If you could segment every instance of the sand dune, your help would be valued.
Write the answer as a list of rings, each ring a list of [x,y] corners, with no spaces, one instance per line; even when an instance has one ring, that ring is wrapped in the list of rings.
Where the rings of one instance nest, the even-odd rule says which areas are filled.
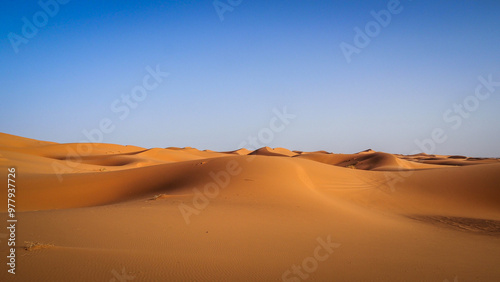
[[[250,155],[254,155],[273,156],[294,156],[298,154],[296,153],[284,148],[276,148],[264,147],[259,149],[258,149],[250,153]]]
[[[107,144],[60,144],[24,138],[0,133],[0,150],[1,182],[7,183],[7,167],[16,167],[16,208],[19,228],[16,235],[17,275],[8,274],[6,266],[0,275],[0,281],[300,281],[451,281],[499,281],[500,239],[500,160],[422,154],[406,156],[368,150],[353,154],[337,154],[324,151],[304,152],[265,147],[253,151],[242,149],[222,153],[191,148],[145,148]],[[0,250],[7,255],[7,243],[0,237]],[[0,194],[5,204],[7,193],[7,184]],[[7,205],[2,204],[0,208],[5,221]]]
[[[404,159],[388,153],[364,151],[356,154],[331,154],[317,153],[303,154],[299,157],[337,166],[368,170],[404,170],[436,168],[443,166],[435,166],[418,161],[412,162],[407,160],[412,160],[414,159]]]

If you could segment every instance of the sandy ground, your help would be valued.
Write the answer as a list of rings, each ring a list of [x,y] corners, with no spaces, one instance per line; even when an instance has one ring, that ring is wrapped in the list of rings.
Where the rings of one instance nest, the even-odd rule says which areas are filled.
[[[267,147],[252,151],[242,149],[230,152],[201,151],[193,148],[145,148],[107,144],[61,144],[41,141],[0,133],[0,181],[4,187],[0,189],[2,230],[0,235],[2,258],[0,281],[348,281],[500,281],[500,160],[422,154],[406,156],[368,150],[354,154],[334,154],[322,151],[303,152]],[[10,253],[7,206],[8,168],[16,168],[15,182],[16,254],[15,275],[8,273],[7,257]]]

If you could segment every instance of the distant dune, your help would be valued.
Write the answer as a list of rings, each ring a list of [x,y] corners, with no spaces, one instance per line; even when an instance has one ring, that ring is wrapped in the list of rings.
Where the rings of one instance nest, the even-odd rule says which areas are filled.
[[[0,133],[1,198],[3,221],[7,220],[7,168],[16,167],[16,209],[18,221],[16,235],[17,275],[8,274],[5,262],[0,281],[316,281],[451,281],[500,281],[500,160],[493,158],[469,158],[465,156],[418,155],[400,155],[368,150],[353,154],[340,154],[323,151],[305,152],[266,147],[251,151],[244,148],[227,152],[201,151],[194,148],[146,148],[108,144],[62,144],[41,141]],[[6,258],[9,249],[4,237],[0,237],[0,249]]]

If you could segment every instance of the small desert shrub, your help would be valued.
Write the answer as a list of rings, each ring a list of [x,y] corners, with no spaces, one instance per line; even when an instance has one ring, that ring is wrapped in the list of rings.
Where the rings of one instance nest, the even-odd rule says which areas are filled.
[[[49,248],[55,246],[52,244],[44,244],[39,242],[25,241],[25,250],[29,251],[33,251],[35,250]]]
[[[165,198],[167,197],[167,194],[159,194],[155,195],[152,199],[151,197],[151,200],[155,200]]]

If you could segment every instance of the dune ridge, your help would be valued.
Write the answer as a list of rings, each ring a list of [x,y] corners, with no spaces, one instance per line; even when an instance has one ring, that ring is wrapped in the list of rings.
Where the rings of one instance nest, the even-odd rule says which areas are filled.
[[[340,154],[323,151],[305,152],[279,148],[240,149],[226,152],[203,151],[193,148],[146,148],[108,144],[59,144],[0,133],[0,165],[5,173],[8,167],[16,167],[16,209],[21,227],[18,232],[18,263],[24,267],[15,277],[7,277],[6,270],[0,275],[1,281],[51,280],[111,280],[114,271],[124,269],[138,281],[179,280],[237,280],[241,281],[280,280],[285,276],[300,279],[299,275],[285,272],[294,265],[300,265],[315,249],[319,238],[330,238],[339,246],[306,275],[313,281],[337,280],[344,281],[441,281],[455,275],[464,281],[494,281],[500,279],[497,263],[500,258],[500,159],[418,154],[402,155],[367,150],[353,154]],[[27,251],[23,249],[23,241],[50,247]],[[7,189],[1,189],[2,200],[7,198]],[[0,205],[2,215],[6,216],[6,205]],[[0,249],[6,253],[6,245],[2,241]],[[3,173],[0,177],[5,184],[7,175]]]

